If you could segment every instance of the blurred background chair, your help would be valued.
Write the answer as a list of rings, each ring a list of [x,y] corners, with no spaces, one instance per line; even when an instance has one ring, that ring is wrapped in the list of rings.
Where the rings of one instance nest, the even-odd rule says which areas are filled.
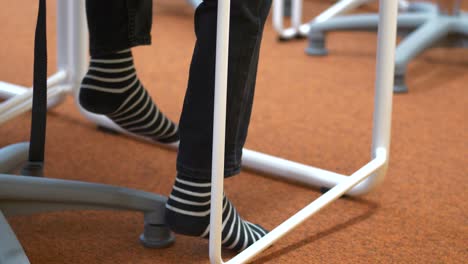
[[[397,47],[395,59],[395,77],[394,93],[403,93],[408,92],[408,88],[405,83],[407,66],[409,61],[425,50],[436,45],[447,47],[468,47],[468,16],[460,9],[461,0],[439,0],[433,3],[423,2],[410,2],[406,11],[398,16],[398,25],[399,33],[405,35]],[[309,55],[318,56],[323,56],[327,54],[326,43],[326,33],[333,31],[354,30],[361,30],[365,31],[377,29],[378,19],[378,14],[359,14],[336,17],[323,21],[314,21],[310,23],[309,40],[309,45],[306,51]]]
[[[310,23],[314,22],[322,22],[334,17],[353,10],[364,4],[367,4],[376,0],[340,0],[320,14],[308,23],[302,24],[302,8],[303,0],[274,0],[273,7],[273,25],[279,36],[279,40],[284,41],[296,38],[306,37],[310,29]],[[407,0],[399,0],[399,9],[405,11],[409,5]],[[284,27],[284,22],[286,17],[291,18],[291,26],[287,28]]]
[[[187,2],[195,8],[203,1],[201,0],[187,0]]]

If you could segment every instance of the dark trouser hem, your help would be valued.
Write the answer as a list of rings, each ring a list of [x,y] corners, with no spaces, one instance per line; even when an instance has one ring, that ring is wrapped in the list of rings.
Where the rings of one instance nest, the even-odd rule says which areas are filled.
[[[130,48],[141,45],[151,45],[152,11],[152,0],[86,0],[86,9],[90,41],[90,52],[91,56],[103,56],[121,50]]]
[[[184,177],[199,179],[206,179],[210,180],[212,175],[212,155],[211,151],[212,147],[211,141],[199,148],[197,152],[189,151],[190,150],[181,153],[180,144],[179,147],[177,162],[177,170],[179,174]],[[241,169],[243,148],[239,146],[235,146],[228,144],[225,146],[224,169],[224,177],[226,178],[234,176],[240,173]]]
[[[190,178],[207,180],[211,180],[212,173],[211,169],[209,170],[203,170],[191,168],[185,166],[179,163],[177,163],[177,169],[178,175],[179,175],[186,178]],[[241,164],[232,167],[226,168],[225,167],[224,173],[224,177],[227,178],[234,176],[239,174],[241,170]]]
[[[151,45],[151,39],[141,39],[129,44],[125,43],[120,45],[101,47],[90,47],[90,55],[93,57],[98,57],[107,55],[112,54],[119,51],[139,46],[147,45]]]

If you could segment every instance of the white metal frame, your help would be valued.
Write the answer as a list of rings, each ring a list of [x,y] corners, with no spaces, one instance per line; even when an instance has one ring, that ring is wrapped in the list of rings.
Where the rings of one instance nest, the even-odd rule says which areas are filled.
[[[298,37],[304,37],[308,35],[309,29],[309,23],[314,22],[321,22],[350,11],[364,4],[366,4],[375,0],[340,0],[336,3],[324,11],[308,23],[302,24],[302,10],[303,0],[291,0],[291,25],[288,29],[284,27],[285,15],[284,11],[285,1],[287,0],[274,0],[273,5],[273,13],[272,17],[273,21],[273,26],[279,35],[280,39],[286,40]],[[403,11],[408,9],[409,4],[407,0],[398,0],[399,9]]]
[[[395,0],[380,0],[380,8],[381,20],[379,25],[374,122],[371,161],[349,176],[321,169],[246,149],[243,156],[243,165],[247,168],[303,183],[310,186],[329,187],[329,191],[273,230],[263,238],[226,263],[245,263],[312,215],[338,198],[345,193],[352,195],[361,195],[367,193],[384,179],[388,163],[390,139],[395,42],[396,44],[396,26],[397,4]],[[87,58],[87,30],[84,11],[84,1],[68,0],[59,0],[57,6],[58,72],[48,79],[49,106],[54,106],[63,100],[66,95],[73,95],[76,101],[80,81],[86,70]],[[224,149],[226,102],[227,69],[229,25],[230,0],[219,1],[218,12],[218,35],[217,43],[215,108],[213,150],[213,165],[210,237],[210,258],[212,263],[224,263],[221,256],[221,207],[223,187]],[[0,105],[0,124],[31,108],[31,92],[24,87],[2,82],[0,86],[0,97],[11,98]],[[84,116],[99,125],[126,133],[104,116],[91,114],[76,104]]]
[[[311,167],[251,151],[244,151],[244,164],[249,167],[266,172],[288,179],[292,178],[314,185],[331,187],[331,189],[270,232],[264,237],[225,263],[245,263],[314,214],[337,199],[345,193],[356,195],[367,193],[383,180],[388,164],[390,140],[393,84],[394,60],[396,41],[398,2],[392,0],[380,0],[380,17],[378,39],[373,136],[371,161],[351,175],[347,176]],[[223,263],[221,252],[222,214],[225,130],[226,114],[227,80],[229,29],[230,0],[219,1],[218,12],[217,51],[216,66],[213,152],[210,232],[210,257],[211,263]]]

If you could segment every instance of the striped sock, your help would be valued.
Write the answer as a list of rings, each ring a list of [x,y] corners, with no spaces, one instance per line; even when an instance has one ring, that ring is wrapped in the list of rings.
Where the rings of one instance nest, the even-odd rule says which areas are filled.
[[[82,82],[79,98],[79,101],[82,107],[91,112],[105,115],[122,128],[129,132],[163,143],[171,143],[179,140],[177,125],[164,115],[152,100],[145,89],[139,81],[134,65],[131,50],[129,49],[107,55],[98,57],[92,57],[89,69]]]
[[[165,211],[166,222],[175,233],[191,236],[197,236],[209,239],[210,206],[210,200],[211,184],[209,180],[205,181],[177,176],[176,180],[169,198],[166,204],[166,213]],[[223,247],[239,251],[243,250],[267,234],[267,231],[260,226],[249,222],[242,219],[230,201],[224,195],[223,202],[222,243]]]

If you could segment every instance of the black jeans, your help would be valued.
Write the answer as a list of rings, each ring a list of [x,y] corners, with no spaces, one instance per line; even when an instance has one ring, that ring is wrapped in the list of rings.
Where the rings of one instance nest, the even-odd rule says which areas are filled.
[[[179,125],[180,131],[180,142],[177,160],[177,171],[181,176],[207,179],[211,178],[213,122],[217,11],[217,0],[205,0],[195,11],[195,25],[196,41],[189,73],[189,80]],[[270,10],[271,0],[232,0],[231,4],[228,81],[225,165],[225,177],[231,176],[239,173],[241,166],[242,150],[246,140],[251,113],[254,94],[260,46],[263,32],[264,24]],[[92,55],[102,54],[138,45],[149,44],[150,40],[151,20],[151,0],[87,0],[87,10],[90,33],[90,50]]]
[[[86,0],[86,10],[88,23],[90,46],[90,52],[91,56],[98,56],[140,45],[147,45],[151,44],[152,8],[152,0]]]

